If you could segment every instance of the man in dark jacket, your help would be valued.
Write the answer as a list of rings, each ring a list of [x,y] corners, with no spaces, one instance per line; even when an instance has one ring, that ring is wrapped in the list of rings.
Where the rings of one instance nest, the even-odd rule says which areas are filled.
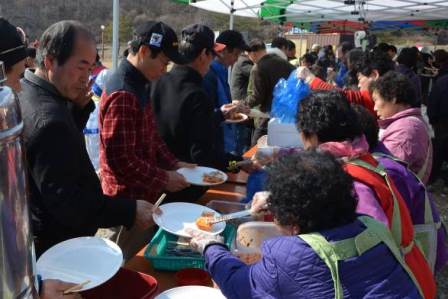
[[[285,52],[287,48],[287,39],[284,42],[286,46],[282,47],[282,38],[275,38],[271,45],[277,46],[271,49],[269,53],[265,55],[256,63],[251,72],[248,91],[248,95],[243,102],[250,107],[258,107],[262,112],[269,113],[271,109],[273,94],[273,90],[278,81],[282,78],[286,79],[295,68],[295,67],[288,62]],[[258,139],[262,136],[267,134],[267,119],[259,119],[255,121],[255,130],[252,139],[252,145],[256,144]]]
[[[440,175],[441,168],[444,161],[448,161],[448,74],[438,78],[429,96],[427,113],[428,113],[429,120],[434,129],[435,137],[433,141],[434,147],[434,157],[432,171],[430,180],[434,182]]]
[[[254,65],[266,52],[266,46],[262,40],[257,38],[250,41],[246,53],[242,54],[232,68],[231,79],[231,89],[232,101],[233,103],[237,102],[238,103],[247,97],[248,85],[251,71]],[[252,120],[236,125],[236,137],[237,153],[245,153],[250,147],[253,128],[253,120]]]
[[[434,56],[435,60],[434,65],[438,68],[438,72],[435,78],[435,80],[436,80],[441,77],[448,74],[448,52],[443,49],[439,49],[434,52]]]
[[[152,205],[140,200],[117,199],[111,200],[102,193],[100,182],[90,161],[86,150],[82,132],[90,113],[94,108],[94,104],[90,98],[88,79],[95,62],[95,39],[82,24],[72,21],[62,21],[49,27],[42,36],[37,54],[38,67],[35,73],[28,70],[22,83],[23,91],[19,96],[24,122],[24,139],[29,173],[32,220],[36,248],[38,256],[57,243],[71,238],[95,234],[98,228],[122,225],[130,228],[134,223],[144,228],[152,222]]]
[[[243,53],[238,59],[232,69],[231,78],[231,95],[233,100],[238,101],[245,98],[247,95],[247,88],[249,80],[250,72],[254,64],[250,59],[246,53]]]
[[[247,95],[247,91],[248,87],[250,74],[254,64],[258,62],[258,60],[266,54],[266,46],[263,40],[256,38],[249,41],[248,48],[245,54],[242,54],[234,65],[232,69],[231,84],[231,88],[232,100],[239,101],[245,99]]]
[[[222,122],[232,109],[224,106],[216,110],[214,104],[202,86],[203,78],[208,71],[215,53],[224,49],[225,45],[214,42],[214,32],[204,25],[192,25],[185,28],[182,32],[182,40],[178,50],[184,55],[187,61],[186,65],[175,65],[171,71],[163,76],[155,85],[152,94],[152,104],[158,128],[161,136],[173,154],[180,160],[204,166],[208,166],[224,170],[228,165],[228,160],[222,148],[216,145],[216,136],[218,129],[213,118],[220,118]],[[185,190],[170,195],[170,200],[178,199],[184,201],[194,201],[207,190],[199,187],[190,187]]]

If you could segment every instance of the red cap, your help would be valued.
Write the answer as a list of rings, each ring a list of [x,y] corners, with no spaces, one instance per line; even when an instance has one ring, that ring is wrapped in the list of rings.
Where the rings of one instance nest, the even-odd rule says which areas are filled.
[[[226,47],[226,45],[221,43],[215,43],[214,46],[213,50],[217,53],[223,51]]]

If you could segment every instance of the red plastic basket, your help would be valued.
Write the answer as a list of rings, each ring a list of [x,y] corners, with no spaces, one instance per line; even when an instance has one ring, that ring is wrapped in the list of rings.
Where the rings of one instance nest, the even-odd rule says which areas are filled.
[[[86,299],[153,299],[157,294],[158,288],[158,284],[155,278],[149,275],[148,275],[123,268],[121,268],[114,277],[102,285],[90,290],[80,293]]]
[[[175,275],[176,282],[178,286],[198,285],[207,286],[211,286],[213,285],[212,280],[209,274],[205,271],[201,269],[193,268],[187,268],[177,272]]]

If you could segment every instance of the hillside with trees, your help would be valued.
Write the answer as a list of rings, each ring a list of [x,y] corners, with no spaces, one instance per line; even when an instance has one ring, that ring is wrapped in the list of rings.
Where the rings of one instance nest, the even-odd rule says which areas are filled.
[[[78,20],[87,25],[97,38],[99,44],[101,40],[101,25],[105,25],[104,38],[106,45],[110,43],[112,35],[112,0],[0,0],[0,16],[6,17],[14,24],[23,28],[31,40],[37,39],[48,26],[60,20],[69,19]],[[120,0],[120,39],[123,44],[130,40],[132,35],[132,28],[146,20],[158,20],[166,22],[179,32],[184,26],[194,23],[202,23],[207,25],[217,32],[228,28],[229,20],[229,15],[212,13],[197,9],[188,5],[180,4],[170,0]],[[399,44],[448,44],[448,30],[428,31],[395,31],[376,33],[379,41],[384,41]],[[281,27],[266,21],[250,18],[243,18],[235,17],[235,29],[239,30],[245,34],[248,38],[259,37],[269,41],[281,31]]]
[[[80,21],[88,26],[96,35],[99,40],[101,33],[101,25],[105,25],[105,42],[110,41],[111,36],[112,8],[113,0],[0,0],[0,15],[8,19],[14,24],[23,28],[31,40],[38,38],[43,31],[50,25],[60,20],[71,19]],[[225,15],[206,12],[187,5],[179,4],[169,0],[120,0],[120,34],[122,43],[129,40],[132,34],[132,28],[146,20],[159,20],[165,22],[178,31],[185,26],[192,23],[203,23],[218,31],[228,28],[229,17]],[[250,37],[256,36],[270,38],[277,32],[278,26],[255,19],[241,18],[236,18],[234,28],[247,32]]]

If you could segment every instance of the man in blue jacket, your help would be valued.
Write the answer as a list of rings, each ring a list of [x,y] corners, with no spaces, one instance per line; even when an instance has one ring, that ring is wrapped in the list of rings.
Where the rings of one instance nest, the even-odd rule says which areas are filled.
[[[203,85],[209,95],[214,103],[216,109],[224,105],[232,103],[232,99],[228,79],[228,68],[234,65],[243,51],[248,50],[248,47],[245,42],[242,35],[238,31],[230,30],[223,31],[217,38],[216,42],[226,46],[215,58],[212,62],[208,73],[205,75]],[[217,144],[223,147],[225,153],[237,154],[237,156],[243,154],[238,149],[236,141],[236,125],[230,124],[222,123],[218,132],[217,139]],[[214,120],[220,122],[219,118]]]
[[[338,63],[337,61],[338,71],[335,80],[336,85],[341,88],[345,86],[346,82],[345,78],[349,70],[348,71],[347,62],[347,54],[352,48],[353,50],[353,44],[349,42],[342,42],[338,48],[336,52]]]

